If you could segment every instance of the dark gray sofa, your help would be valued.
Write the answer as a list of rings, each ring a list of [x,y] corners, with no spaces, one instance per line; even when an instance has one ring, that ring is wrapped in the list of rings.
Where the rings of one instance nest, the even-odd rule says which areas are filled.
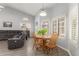
[[[26,36],[24,32],[21,32],[19,33],[13,37],[8,39],[8,49],[13,49],[20,48],[24,46],[24,43]]]
[[[0,30],[0,40],[6,40],[13,37],[13,36],[18,35],[16,34],[23,31],[20,30]]]
[[[0,30],[0,41],[3,40],[8,40],[8,49],[12,49],[21,48],[23,45],[24,47],[24,39],[28,39],[27,38],[26,32],[24,32],[20,30]]]

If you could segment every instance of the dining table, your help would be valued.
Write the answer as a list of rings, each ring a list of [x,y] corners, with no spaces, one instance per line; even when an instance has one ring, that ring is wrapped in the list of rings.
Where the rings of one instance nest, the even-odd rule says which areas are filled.
[[[38,40],[42,39],[43,41],[43,50],[44,52],[45,45],[47,42],[48,41],[52,38],[51,37],[50,35],[39,36],[41,35],[37,35],[34,37]]]
[[[44,44],[46,41],[51,39],[51,36],[50,35],[40,36],[41,35],[36,35],[35,38],[38,39],[42,39],[43,41]]]

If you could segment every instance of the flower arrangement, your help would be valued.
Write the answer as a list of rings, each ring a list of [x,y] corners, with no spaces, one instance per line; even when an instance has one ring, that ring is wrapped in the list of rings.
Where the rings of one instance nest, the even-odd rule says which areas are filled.
[[[41,29],[36,33],[39,35],[45,35],[48,31],[48,29],[47,28],[43,28]]]

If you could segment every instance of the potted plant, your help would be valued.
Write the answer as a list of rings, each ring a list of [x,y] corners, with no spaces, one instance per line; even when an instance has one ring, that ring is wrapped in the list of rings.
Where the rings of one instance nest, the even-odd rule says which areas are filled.
[[[47,28],[43,28],[41,29],[36,33],[39,35],[40,35],[44,36],[48,31],[48,29]]]

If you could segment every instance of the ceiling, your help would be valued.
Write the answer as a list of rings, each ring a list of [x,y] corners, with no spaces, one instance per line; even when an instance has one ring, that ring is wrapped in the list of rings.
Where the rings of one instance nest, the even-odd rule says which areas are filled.
[[[44,7],[43,6],[46,8],[48,8],[52,7],[55,3],[5,3],[7,4],[4,3],[3,5],[6,5],[12,8],[14,8],[21,11],[25,13],[31,14],[31,15],[35,16],[40,9]]]

